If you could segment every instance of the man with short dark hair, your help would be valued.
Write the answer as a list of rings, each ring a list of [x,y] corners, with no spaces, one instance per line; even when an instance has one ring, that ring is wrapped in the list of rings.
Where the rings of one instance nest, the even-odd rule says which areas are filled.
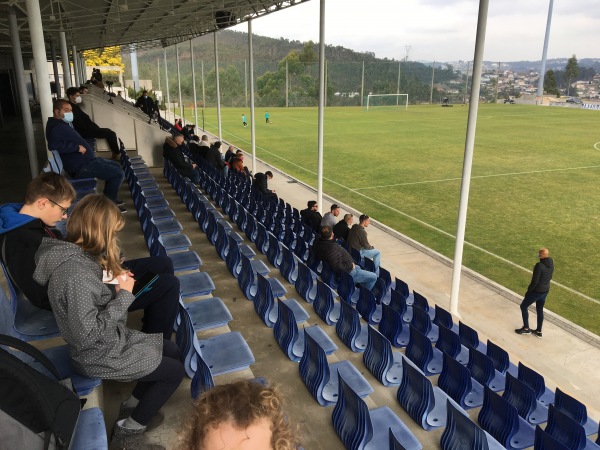
[[[347,241],[350,248],[354,248],[360,252],[361,258],[367,257],[372,259],[374,263],[376,271],[379,269],[381,256],[380,251],[374,248],[368,241],[366,230],[370,223],[370,217],[364,214],[359,217],[359,224],[353,225],[349,232]]]
[[[320,231],[320,226],[322,218],[321,214],[318,211],[318,206],[316,201],[307,201],[307,208],[299,212],[301,216],[303,222],[312,228],[314,232],[318,234]]]
[[[71,104],[66,100],[59,99],[53,103],[53,117],[48,118],[46,130],[46,137],[49,149],[58,151],[62,160],[65,172],[73,178],[97,178],[105,181],[104,194],[119,206],[122,212],[126,212],[122,201],[117,199],[119,188],[124,178],[124,173],[119,163],[102,158],[96,158],[93,150],[87,141],[71,126],[74,117]]]
[[[190,179],[196,186],[200,181],[200,175],[197,169],[197,165],[194,163],[190,163],[185,160],[182,149],[184,146],[184,136],[181,134],[175,134],[173,137],[167,136],[163,145],[163,157],[170,161],[181,175]]]
[[[312,249],[317,257],[329,264],[334,272],[338,274],[343,271],[349,273],[355,282],[364,285],[367,289],[372,290],[377,280],[377,275],[372,272],[366,271],[355,265],[350,254],[334,240],[334,235],[330,226],[324,226],[320,228],[320,237],[315,240]]]
[[[338,222],[333,228],[333,231],[336,238],[342,238],[347,242],[349,232],[352,225],[353,219],[353,214],[345,214],[343,219]]]
[[[112,153],[118,156],[120,153],[120,148],[117,136],[115,132],[108,128],[100,128],[79,106],[83,100],[77,87],[71,87],[67,89],[66,94],[68,99],[71,104],[73,115],[74,115],[73,126],[78,133],[85,139],[95,138],[106,139]]]
[[[268,180],[272,179],[273,175],[271,171],[267,171],[264,173],[256,173],[254,177],[253,186],[257,191],[262,193],[262,194],[267,196],[271,196],[275,195],[275,191],[268,189]]]
[[[149,116],[152,117],[155,111],[157,111],[156,105],[153,99],[148,96],[148,91],[144,90],[141,97],[138,98],[134,106],[139,108],[145,113]]]
[[[321,226],[328,226],[333,229],[336,223],[336,219],[340,212],[340,208],[337,204],[333,204],[332,206],[331,204],[330,212],[326,213],[323,217],[321,221]]]

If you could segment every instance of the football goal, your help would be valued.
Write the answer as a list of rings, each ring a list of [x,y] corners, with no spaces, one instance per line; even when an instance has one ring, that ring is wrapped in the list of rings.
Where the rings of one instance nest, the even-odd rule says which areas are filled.
[[[384,107],[389,108],[401,108],[407,109],[408,105],[408,94],[368,94],[365,105],[365,110],[368,111],[372,109]]]

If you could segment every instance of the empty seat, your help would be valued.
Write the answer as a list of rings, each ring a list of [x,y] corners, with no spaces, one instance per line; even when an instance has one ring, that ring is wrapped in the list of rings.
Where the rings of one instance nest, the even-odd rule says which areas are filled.
[[[397,392],[397,398],[399,403],[412,419],[424,429],[428,431],[434,428],[442,427],[446,425],[447,415],[447,404],[454,401],[438,387],[434,387],[429,379],[417,368],[412,365],[407,359],[403,359],[403,365],[402,380]],[[461,408],[455,403],[454,404],[457,408]]]
[[[317,294],[313,303],[313,307],[317,315],[328,325],[332,325],[336,324],[340,316],[340,309],[341,307],[340,302],[335,302],[334,299],[333,292],[330,287],[325,284],[321,280],[317,280]],[[304,265],[301,261],[298,263]]]
[[[410,291],[408,284],[402,280],[397,277],[396,276],[394,285],[394,289],[402,295],[409,306],[413,305],[414,301],[414,295]]]
[[[299,361],[304,353],[304,341],[305,337],[303,332],[299,332],[297,322],[293,310],[284,302],[278,299],[278,318],[273,328],[275,338],[280,347],[290,360],[295,361]],[[325,332],[319,327],[315,325],[303,328],[303,331],[310,335],[327,354],[333,353],[337,347]]]
[[[483,386],[476,381],[472,379],[468,369],[446,353],[444,353],[443,364],[443,368],[437,383],[439,387],[464,409],[467,409],[483,405]]]
[[[516,408],[503,398],[487,387],[484,387],[484,402],[478,416],[478,420],[481,427],[486,431],[508,450],[520,449],[531,447],[534,442],[534,428],[519,416]]]
[[[392,289],[389,306],[402,315],[402,320],[407,323],[411,322],[413,314],[412,310],[412,306],[408,306],[404,297],[401,293]]]
[[[548,417],[548,408],[536,400],[534,391],[528,386],[509,373],[507,372],[505,390],[501,396],[518,409],[519,415],[533,425],[546,422]]]
[[[298,268],[297,277],[295,283],[295,288],[298,293],[303,299],[309,303],[311,303],[315,300],[317,293],[317,288],[315,285],[313,274],[314,274],[303,261],[299,260],[297,261]]]
[[[549,406],[548,422],[545,431],[549,435],[571,450],[596,450],[600,449],[598,445],[586,438],[586,432],[584,427],[567,415],[558,410],[553,404]]]
[[[505,448],[476,424],[462,411],[456,408],[450,403],[447,404],[447,423],[441,438],[440,443],[442,450],[499,450]]]
[[[570,450],[569,447],[564,445],[559,441],[547,433],[537,424],[535,431],[534,450]]]
[[[342,375],[354,392],[360,397],[366,396],[374,390],[356,368],[348,361],[341,361],[330,364],[327,361],[325,351],[310,334],[305,331],[303,356],[300,361],[299,368],[300,376],[311,394],[321,406],[328,406],[338,402],[338,383],[339,379],[338,374]]]
[[[516,377],[518,373],[517,366],[509,362],[509,356],[507,352],[499,346],[494,343],[488,339],[487,344],[486,355],[491,359],[495,367],[500,373],[505,374],[509,372]]]
[[[376,301],[375,296],[372,291],[361,285],[359,289],[360,293],[356,308],[362,318],[370,324],[375,325],[379,323],[381,319],[381,304],[377,304]]]
[[[355,290],[356,288],[354,280],[349,273],[342,271],[339,275],[339,280],[337,290],[340,299],[353,305],[357,304],[359,292]]]
[[[421,294],[415,291],[413,291],[414,300],[413,307],[415,307],[419,308],[428,313],[429,317],[433,320],[434,316],[434,312],[430,307],[426,298]]]
[[[216,297],[200,300],[183,305],[191,317],[193,327],[196,332],[218,327],[226,325],[233,319],[228,309],[221,299]]]
[[[595,422],[590,419],[587,414],[587,409],[585,405],[557,388],[555,394],[554,407],[559,411],[574,420],[584,428],[586,436],[596,433],[598,429],[598,422]]]
[[[210,369],[200,354],[196,354],[196,361],[197,367],[190,386],[191,396],[193,400],[197,399],[201,393],[206,391],[211,388],[215,385],[213,377]]]
[[[337,289],[337,277],[330,265],[326,261],[322,261],[321,279],[328,285],[333,289]]]
[[[445,352],[460,363],[464,365],[468,364],[469,354],[469,350],[461,344],[459,336],[450,329],[441,324],[438,325],[439,335],[435,347],[442,352]]]
[[[393,352],[390,342],[380,333],[369,325],[368,330],[368,342],[363,355],[363,362],[372,375],[385,386],[392,386],[399,385],[402,374],[402,361],[403,357],[400,352]]]
[[[281,260],[280,271],[282,275],[289,283],[294,284],[297,278],[298,274],[298,269],[296,263],[296,258],[292,251],[291,252],[287,246],[281,246],[281,252],[282,258]]]
[[[544,377],[532,369],[519,362],[518,367],[518,379],[533,389],[536,395],[536,399],[546,406],[554,402],[555,394],[548,388],[546,388]]]
[[[407,347],[409,340],[409,328],[403,324],[402,317],[398,312],[388,305],[382,303],[382,317],[378,328],[381,334],[383,334],[390,342],[395,347]]]
[[[405,354],[414,364],[428,376],[441,373],[443,365],[443,360],[442,353],[437,349],[432,347],[432,345],[425,335],[411,325],[409,325],[410,329],[410,339]]]
[[[280,245],[277,237],[271,233],[267,233],[269,242],[268,248],[266,254],[268,260],[275,268],[279,268],[281,262],[280,253]]]
[[[240,257],[242,262],[241,269],[238,279],[238,283],[242,291],[249,300],[253,301],[257,291],[257,284],[256,279],[257,275],[254,271],[250,259],[245,255],[240,253]],[[269,278],[268,281],[271,286],[271,289],[274,296],[279,297],[283,296],[287,292],[284,286],[275,278]]]
[[[340,374],[339,387],[339,399],[333,410],[332,417],[333,427],[347,450],[391,450],[389,433],[393,434],[396,440],[407,450],[419,450],[423,447],[404,423],[387,406],[369,410],[366,404],[350,387]]]
[[[179,275],[178,278],[180,282],[180,288],[182,297],[186,298],[187,297],[201,296],[210,294],[215,288],[215,286],[209,274],[205,272],[196,272],[184,275]]]
[[[368,336],[368,324],[361,324],[358,312],[349,304],[341,300],[340,305],[340,316],[338,321],[336,324],[336,333],[345,345],[354,352],[363,352],[366,347]]]
[[[453,323],[452,315],[446,310],[440,306],[436,304],[434,314],[433,320],[432,320],[435,325],[442,325],[449,329],[450,329],[456,333],[458,333],[458,326]]]
[[[496,392],[504,390],[505,384],[505,376],[495,369],[492,360],[483,353],[473,348],[470,348],[469,357],[469,361],[467,365],[472,377],[481,384],[489,387],[492,391]]]
[[[257,273],[257,292],[253,300],[255,310],[261,319],[268,327],[272,328],[275,324],[278,314],[278,307],[279,303],[275,303],[275,297],[272,290],[271,285],[268,279]],[[304,322],[309,316],[302,306],[294,299],[286,299],[282,301],[293,310],[295,317],[298,322]]]
[[[461,340],[462,345],[468,348],[472,347],[482,352],[486,352],[486,346],[479,341],[478,334],[474,329],[468,326],[461,321],[459,323],[459,336]]]
[[[412,307],[413,313],[411,325],[422,333],[427,336],[430,341],[435,343],[438,339],[439,335],[439,330],[438,326],[433,324],[430,317],[428,313],[422,309],[415,306]]]

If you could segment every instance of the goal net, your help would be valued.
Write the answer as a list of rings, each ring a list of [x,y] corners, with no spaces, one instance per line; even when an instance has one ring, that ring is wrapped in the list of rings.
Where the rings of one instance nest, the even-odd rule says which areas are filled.
[[[407,109],[408,105],[408,94],[368,94],[365,104],[365,110],[368,111],[371,109],[380,108],[402,108]]]

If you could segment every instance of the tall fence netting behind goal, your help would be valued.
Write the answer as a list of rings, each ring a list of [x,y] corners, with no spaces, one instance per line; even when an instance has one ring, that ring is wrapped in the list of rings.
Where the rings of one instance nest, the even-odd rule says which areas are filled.
[[[408,105],[408,94],[404,93],[405,94],[371,94],[367,95],[364,104],[365,110],[368,111],[374,109],[386,108],[403,109],[407,109]]]

